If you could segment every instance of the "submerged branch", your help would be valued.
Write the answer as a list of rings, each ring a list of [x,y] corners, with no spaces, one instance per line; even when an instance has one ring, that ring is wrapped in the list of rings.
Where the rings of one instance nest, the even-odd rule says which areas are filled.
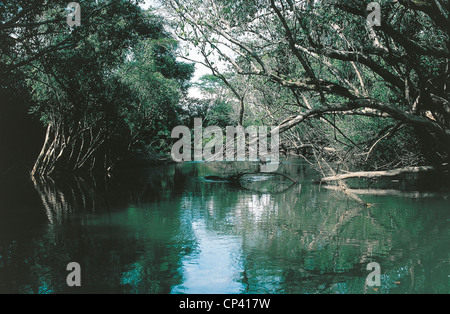
[[[363,195],[386,196],[397,196],[411,198],[427,198],[438,197],[442,195],[442,193],[434,192],[409,191],[398,190],[396,189],[390,189],[368,188],[366,189],[349,189],[348,191],[354,194]],[[336,191],[340,189],[336,186],[329,186],[327,185],[322,187],[326,189]]]

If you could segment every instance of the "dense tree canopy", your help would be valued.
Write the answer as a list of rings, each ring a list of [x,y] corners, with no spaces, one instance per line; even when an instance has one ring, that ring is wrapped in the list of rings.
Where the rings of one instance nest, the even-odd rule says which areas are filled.
[[[329,154],[334,160],[360,162],[370,168],[389,168],[423,163],[448,161],[450,142],[450,109],[448,85],[449,67],[448,0],[422,1],[381,1],[381,26],[371,26],[366,22],[368,1],[351,0],[347,1],[256,0],[230,1],[226,0],[190,1],[166,0],[165,2],[178,22],[176,30],[179,37],[198,49],[204,60],[199,61],[209,67],[216,76],[220,78],[230,72],[244,78],[245,86],[252,86],[246,91],[244,124],[261,118],[267,124],[277,124],[285,136],[285,143],[297,147],[313,146],[320,155]],[[230,80],[228,86],[235,88],[237,80]]]
[[[174,52],[178,46],[165,29],[163,20],[150,12],[144,12],[137,1],[86,1],[80,2],[82,9],[82,25],[71,28],[66,22],[67,11],[56,1],[36,1],[1,4],[3,24],[1,29],[2,45],[0,60],[2,79],[19,72],[28,85],[24,88],[31,93],[33,104],[29,112],[41,120],[47,128],[44,144],[31,173],[41,175],[61,171],[92,170],[96,168],[109,169],[140,144],[150,144],[151,139],[177,122],[176,106],[186,90],[194,67],[177,61]],[[2,81],[3,86],[11,86],[17,82]]]
[[[401,167],[449,162],[450,136],[448,1],[381,1],[381,26],[370,26],[367,21],[367,1],[308,0],[214,0],[162,1],[172,18],[171,29],[163,18],[142,10],[139,1],[80,1],[82,12],[81,26],[69,27],[66,22],[67,11],[59,2],[50,0],[4,2],[0,3],[0,81],[4,95],[22,94],[22,102],[31,104],[30,113],[42,122],[47,129],[44,144],[34,166],[33,174],[100,169],[110,169],[130,154],[146,158],[151,154],[167,152],[170,145],[170,129],[179,124],[191,124],[195,117],[202,117],[207,125],[276,125],[283,136],[282,148],[287,152],[311,153],[317,157],[339,162],[349,168],[356,165],[372,170],[385,170]],[[204,96],[200,99],[186,98],[194,65],[178,61],[180,56],[186,60],[200,62],[212,72],[196,83]],[[171,33],[188,45],[184,52]],[[192,48],[200,54],[201,60],[190,55]]]

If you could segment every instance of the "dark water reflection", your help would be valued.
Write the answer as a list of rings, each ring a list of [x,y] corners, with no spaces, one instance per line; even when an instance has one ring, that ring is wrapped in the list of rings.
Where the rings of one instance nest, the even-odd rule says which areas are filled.
[[[20,178],[3,184],[1,191],[0,220],[0,293],[449,293],[450,267],[449,232],[450,228],[448,191],[424,191],[422,186],[417,192],[401,193],[392,189],[380,195],[367,194],[360,196],[375,206],[364,209],[335,192],[311,183],[317,174],[303,164],[292,162],[281,167],[280,171],[288,174],[300,183],[293,186],[282,179],[252,178],[239,186],[223,182],[211,182],[202,178],[223,171],[216,165],[196,163],[161,166],[119,173],[111,178],[78,178],[29,182]],[[366,286],[367,264],[373,261],[380,263],[382,285],[376,290]],[[71,288],[66,285],[66,265],[73,260],[81,265],[81,287]]]

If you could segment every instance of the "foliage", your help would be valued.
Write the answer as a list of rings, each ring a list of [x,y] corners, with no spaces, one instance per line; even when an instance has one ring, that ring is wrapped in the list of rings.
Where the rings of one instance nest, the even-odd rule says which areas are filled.
[[[370,27],[366,21],[366,1],[314,1],[270,0],[256,1],[192,0],[186,1],[164,0],[178,22],[175,30],[179,37],[201,51],[204,61],[199,61],[209,67],[215,76],[220,77],[229,72],[226,86],[231,90],[240,90],[245,103],[245,120],[258,121],[279,126],[279,131],[283,133],[285,146],[296,147],[310,145],[319,155],[351,165],[358,165],[368,168],[387,168],[397,165],[412,165],[426,163],[440,163],[448,161],[450,141],[448,78],[449,66],[448,1],[441,0],[428,3],[408,1],[382,2],[382,26]]]
[[[83,21],[81,26],[69,31],[68,25],[59,25],[59,30],[52,22],[40,23],[34,35],[43,46],[29,48],[35,55],[20,68],[27,77],[27,82],[35,103],[29,112],[38,117],[48,129],[45,142],[33,169],[32,174],[46,175],[58,171],[75,171],[101,169],[110,169],[135,148],[144,149],[160,134],[167,135],[169,128],[177,122],[177,104],[186,91],[193,69],[192,65],[178,62],[174,54],[177,44],[164,29],[164,21],[150,12],[144,12],[134,1],[103,1],[82,3]],[[35,13],[50,21],[58,11],[53,7],[43,6]],[[63,40],[71,37],[71,44],[57,49],[48,49]],[[16,7],[16,17],[21,15],[20,7]]]

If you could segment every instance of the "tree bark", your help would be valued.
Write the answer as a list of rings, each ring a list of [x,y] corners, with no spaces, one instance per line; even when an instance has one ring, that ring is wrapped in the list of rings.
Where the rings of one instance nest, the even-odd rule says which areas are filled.
[[[35,163],[31,172],[31,176],[33,177],[37,174],[39,173],[43,166],[43,162],[46,156],[46,153],[48,149],[51,144],[50,138],[51,130],[52,128],[50,123],[47,127],[46,135],[42,149]]]

